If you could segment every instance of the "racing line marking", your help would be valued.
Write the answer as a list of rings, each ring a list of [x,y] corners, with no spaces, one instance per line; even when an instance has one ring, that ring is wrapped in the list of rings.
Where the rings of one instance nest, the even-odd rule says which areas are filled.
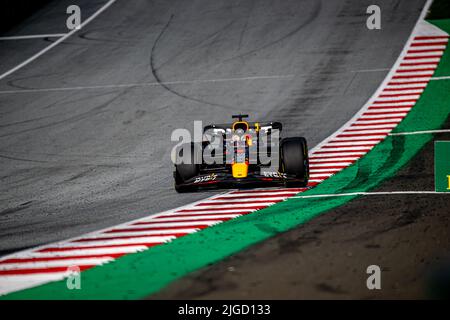
[[[88,24],[93,20],[100,14],[114,3],[117,0],[110,0],[98,10],[81,24],[79,29],[74,29],[63,36],[56,41],[51,44],[34,55],[18,65],[14,67],[8,71],[0,75],[0,80],[1,80],[11,74],[24,67],[38,58],[68,38]]]
[[[450,133],[450,129],[440,129],[438,130],[428,130],[422,131],[404,132],[391,133],[388,135],[393,136],[409,135],[424,134],[429,134],[446,133]]]
[[[426,191],[393,191],[389,192],[355,192],[351,193],[331,194],[322,194],[302,196],[295,196],[291,198],[295,198],[298,199],[317,198],[338,197],[351,196],[366,196],[389,195],[408,195],[429,194],[433,195],[438,194],[443,194],[450,195],[450,193],[446,192]]]
[[[67,34],[63,33],[60,33],[58,34],[51,34],[33,35],[14,36],[12,36],[0,37],[1,42],[2,41],[9,40],[16,40],[31,39],[44,38],[63,37]]]
[[[296,75],[290,74],[286,75],[271,75],[251,76],[243,77],[227,78],[205,79],[184,80],[161,82],[154,82],[132,83],[104,85],[88,86],[62,87],[35,89],[8,90],[0,91],[0,94],[8,94],[25,93],[42,92],[65,91],[83,90],[94,89],[109,89],[122,88],[139,87],[152,86],[173,85],[195,84],[198,83],[218,83],[222,82],[243,81],[258,80],[287,79],[291,79]]]
[[[271,80],[289,80],[299,75],[290,74],[285,75],[263,75],[257,76],[235,77],[227,78],[205,79],[179,80],[160,82],[127,83],[117,84],[111,84],[86,86],[59,87],[26,89],[14,90],[6,90],[0,91],[0,94],[14,94],[25,93],[48,92],[71,91],[87,90],[106,89],[128,88],[139,87],[145,87],[171,85],[171,86],[176,85],[197,84],[204,83],[215,83],[239,81]],[[352,73],[367,72],[374,72],[385,71],[389,69],[375,69],[371,70],[359,70],[351,71]]]
[[[431,2],[428,1],[408,41],[398,59],[382,84],[359,112],[336,132],[310,151],[310,168],[311,178],[307,188],[290,188],[235,190],[218,194],[184,206],[70,239],[11,254],[0,258],[0,295],[54,281],[62,280],[70,273],[67,268],[76,264],[82,271],[106,263],[121,256],[149,249],[153,246],[172,241],[177,238],[244,215],[250,214],[291,197],[299,197],[297,194],[315,186],[345,168],[351,165],[389,135],[414,106],[433,74],[450,36],[422,20]],[[314,195],[317,196],[345,196],[341,195]],[[363,193],[369,195],[376,193]]]
[[[435,81],[440,80],[449,80],[450,78],[450,76],[442,76],[438,77],[433,77],[429,80]]]

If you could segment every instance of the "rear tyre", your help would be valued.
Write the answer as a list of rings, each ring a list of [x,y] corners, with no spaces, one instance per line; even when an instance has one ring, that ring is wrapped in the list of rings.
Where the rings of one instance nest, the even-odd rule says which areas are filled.
[[[307,185],[309,176],[309,164],[307,143],[305,138],[301,137],[295,137],[291,138],[286,138],[281,141],[281,160],[282,172],[294,177],[300,181],[287,181],[286,184],[287,187],[304,187]]]
[[[190,161],[180,163],[175,165],[175,171],[174,175],[175,181],[175,190],[180,193],[194,190],[195,188],[191,186],[185,186],[184,183],[197,176],[199,173],[200,166],[199,163],[200,155],[201,157],[200,148],[196,144],[192,143],[181,147],[177,154],[177,159],[182,159],[183,155],[183,150],[186,150],[186,148],[190,148]]]

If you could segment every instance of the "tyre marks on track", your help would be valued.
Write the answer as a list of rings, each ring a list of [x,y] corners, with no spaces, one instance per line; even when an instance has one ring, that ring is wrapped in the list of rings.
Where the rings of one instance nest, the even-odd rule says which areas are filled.
[[[310,152],[310,180],[307,188],[290,188],[235,190],[214,196],[185,206],[64,241],[39,247],[0,258],[0,295],[49,282],[63,279],[70,274],[69,267],[77,266],[81,271],[110,262],[124,255],[139,252],[215,225],[245,215],[250,214],[287,199],[311,188],[349,166],[362,157],[387,136],[403,119],[417,102],[431,78],[449,41],[449,35],[440,33],[437,29],[423,28],[420,23],[416,28],[412,37],[382,86],[358,114],[341,129]]]

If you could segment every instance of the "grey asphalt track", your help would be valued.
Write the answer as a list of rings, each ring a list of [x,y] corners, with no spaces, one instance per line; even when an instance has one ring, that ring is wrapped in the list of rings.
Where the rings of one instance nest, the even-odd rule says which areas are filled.
[[[167,1],[119,0],[86,27],[25,67],[0,81],[0,255],[46,243],[68,238],[169,209],[206,197],[214,192],[178,194],[173,190],[170,135],[175,128],[193,128],[193,120],[226,123],[234,112],[249,113],[254,120],[278,120],[284,122],[286,135],[304,135],[312,147],[340,127],[359,109],[375,90],[400,52],[420,13],[424,0],[377,1],[382,10],[382,30],[366,29],[366,9],[373,1],[343,0],[267,1],[235,1],[225,0]],[[65,7],[76,2],[81,6],[83,18],[87,18],[107,1],[55,1],[3,36],[65,32]],[[0,41],[0,75],[32,55],[56,39],[34,39],[30,40]]]

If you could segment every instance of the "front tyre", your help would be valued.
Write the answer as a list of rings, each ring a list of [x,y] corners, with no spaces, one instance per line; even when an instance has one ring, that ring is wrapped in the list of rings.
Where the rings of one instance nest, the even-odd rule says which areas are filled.
[[[199,174],[199,168],[200,166],[199,161],[201,154],[199,149],[196,144],[192,143],[189,145],[185,145],[178,151],[177,156],[177,164],[175,164],[175,170],[174,174],[175,182],[175,190],[180,193],[185,192],[191,191],[195,188],[188,186],[184,185],[187,181],[195,177]],[[178,161],[178,159],[182,159],[184,150],[190,150],[190,157],[188,157],[187,161]]]
[[[287,181],[286,184],[287,187],[304,187],[307,185],[309,176],[309,164],[307,143],[305,138],[301,137],[294,137],[282,139],[281,144],[281,160],[282,172],[286,173],[288,176],[295,177],[298,181]]]

